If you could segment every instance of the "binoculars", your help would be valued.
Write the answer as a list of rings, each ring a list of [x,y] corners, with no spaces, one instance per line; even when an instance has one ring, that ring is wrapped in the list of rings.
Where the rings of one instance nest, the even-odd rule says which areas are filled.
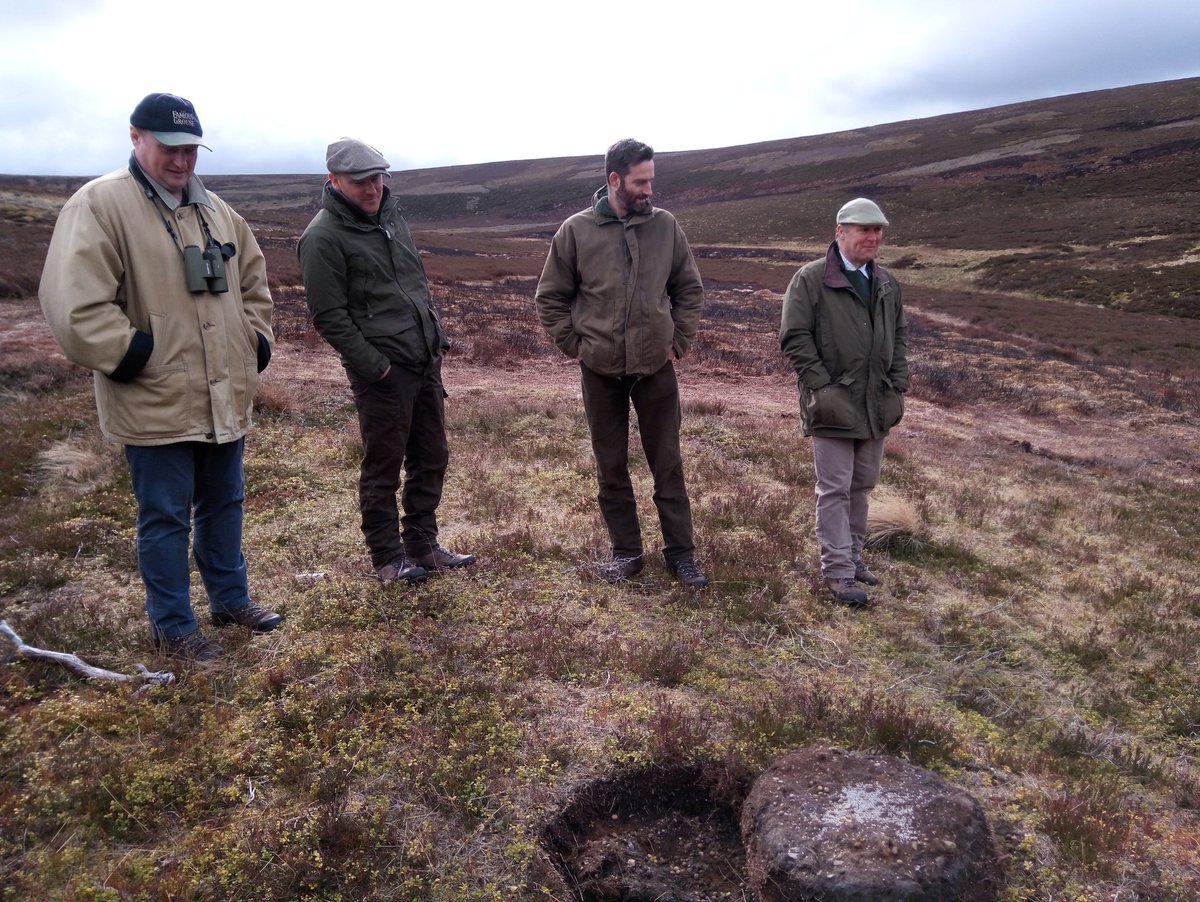
[[[183,248],[183,254],[187,289],[192,293],[210,292],[220,294],[228,291],[225,262],[236,255],[236,247],[231,243],[218,245],[214,242],[202,249],[196,245],[189,245]]]

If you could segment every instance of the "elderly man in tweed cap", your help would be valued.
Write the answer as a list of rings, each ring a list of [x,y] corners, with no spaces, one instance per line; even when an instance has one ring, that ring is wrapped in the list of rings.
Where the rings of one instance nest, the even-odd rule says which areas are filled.
[[[782,306],[780,346],[797,372],[803,432],[812,438],[816,478],[816,530],[820,546],[822,576],[831,595],[838,602],[855,606],[868,604],[868,594],[860,587],[880,584],[861,557],[866,533],[869,494],[879,480],[886,436],[904,414],[903,396],[909,385],[906,351],[906,324],[899,282],[875,261],[888,221],[876,202],[860,197],[843,204],[836,217],[836,235],[825,256],[802,267],[790,282]]]

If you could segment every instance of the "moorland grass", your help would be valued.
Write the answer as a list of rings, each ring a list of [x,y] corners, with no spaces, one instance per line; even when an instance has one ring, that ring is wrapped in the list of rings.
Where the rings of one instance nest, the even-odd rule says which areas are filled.
[[[607,544],[594,503],[594,471],[573,374],[547,351],[511,350],[523,373],[494,369],[485,386],[456,391],[450,359],[452,464],[442,514],[447,543],[479,554],[479,566],[406,589],[373,583],[358,529],[354,488],[361,445],[333,355],[298,340],[282,344],[259,401],[259,428],[248,444],[247,548],[257,600],[288,615],[284,629],[260,638],[223,630],[229,658],[211,672],[183,672],[177,686],[140,690],[88,683],[42,662],[8,662],[0,673],[3,706],[0,869],[8,898],[387,898],[464,900],[546,898],[540,831],[585,781],[669,763],[699,765],[721,776],[732,801],[774,756],[807,741],[892,753],[936,769],[981,799],[1007,861],[1003,899],[1183,898],[1200,891],[1195,844],[1188,840],[1199,795],[1195,658],[1200,632],[1196,550],[1179,538],[1195,526],[1196,488],[1166,459],[1149,470],[1113,459],[1104,446],[1049,454],[1051,431],[1022,443],[998,438],[1002,417],[1048,429],[1063,413],[1013,414],[1014,399],[1048,392],[1044,367],[1024,367],[1028,352],[930,328],[914,335],[913,360],[993,375],[968,396],[914,380],[911,415],[890,446],[884,484],[919,513],[923,540],[872,553],[885,584],[873,609],[856,613],[828,604],[814,564],[811,456],[798,434],[789,377],[747,372],[779,401],[755,407],[730,400],[727,363],[684,363],[684,452],[708,592],[683,591],[654,556],[639,581],[611,587],[591,575]],[[151,658],[132,553],[133,508],[121,467],[82,474],[24,467],[0,502],[7,533],[3,612],[30,641],[125,670]],[[1109,417],[1148,416],[1176,428],[1175,459],[1195,462],[1190,416],[1123,387],[1140,377],[1064,359],[1058,378],[1085,399],[1068,416],[1103,433]],[[66,380],[53,406],[8,395],[0,413],[15,454],[34,460],[54,434],[101,453],[86,382]],[[526,297],[488,295],[516,335],[535,330]],[[454,333],[473,343],[470,286],[444,306]],[[646,469],[635,449],[633,470],[647,539],[657,536]],[[753,320],[742,342],[772,340]],[[742,303],[734,292],[711,303]]]

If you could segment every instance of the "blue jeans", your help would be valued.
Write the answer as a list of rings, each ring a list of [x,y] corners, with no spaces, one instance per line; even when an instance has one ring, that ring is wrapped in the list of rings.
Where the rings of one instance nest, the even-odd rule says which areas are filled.
[[[182,442],[155,446],[125,446],[137,507],[137,551],[139,566],[146,589],[146,608],[154,636],[174,639],[199,628],[190,603],[189,538],[194,524],[193,554],[213,611],[233,611],[249,603],[247,568],[242,549],[244,487],[243,466],[244,438],[231,443]]]

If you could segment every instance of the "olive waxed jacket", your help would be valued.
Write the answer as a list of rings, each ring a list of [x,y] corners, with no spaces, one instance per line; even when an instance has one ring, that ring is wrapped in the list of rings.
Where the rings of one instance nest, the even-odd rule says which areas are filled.
[[[630,214],[624,221],[615,216],[607,199],[607,186],[594,193],[592,206],[568,218],[559,228],[551,244],[535,296],[539,320],[559,348],[570,357],[580,359],[590,370],[605,376],[657,373],[674,355],[682,358],[695,338],[704,301],[702,281],[684,233],[671,213],[657,208]]]
[[[797,373],[804,435],[861,439],[876,439],[884,436],[903,416],[903,397],[909,383],[906,355],[906,325],[899,282],[881,266],[874,264],[869,306],[857,295],[842,271],[840,253],[835,240],[825,258],[808,263],[794,275],[783,300],[779,345]]]
[[[396,198],[386,188],[377,216],[368,216],[336,192],[328,181],[322,194],[322,208],[303,233],[298,248],[308,304],[316,329],[341,356],[343,365],[368,381],[378,380],[392,364],[420,372],[449,345],[432,301],[424,268]]]

